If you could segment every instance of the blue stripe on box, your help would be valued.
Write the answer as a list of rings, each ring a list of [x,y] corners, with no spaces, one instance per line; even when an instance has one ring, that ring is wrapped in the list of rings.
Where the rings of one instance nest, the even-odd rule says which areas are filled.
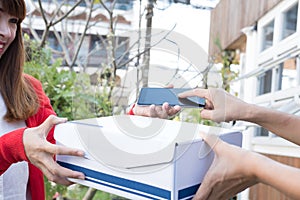
[[[86,176],[86,180],[109,187],[123,191],[137,195],[152,199],[155,199],[151,196],[147,196],[147,195],[132,191],[133,190],[135,190],[149,194],[160,197],[166,199],[171,199],[171,192],[167,190],[156,187],[138,182],[118,177],[107,174],[89,169],[71,164],[62,162],[61,161],[57,161],[61,166],[77,171],[83,172]],[[95,180],[104,181],[108,183],[115,184],[115,186],[101,182]],[[121,186],[126,188],[117,187]],[[94,179],[87,178],[90,177]],[[132,190],[128,190],[128,189],[132,189]]]
[[[197,191],[200,186],[200,184],[199,184],[186,188],[179,190],[178,195],[179,199],[182,199],[195,195]]]

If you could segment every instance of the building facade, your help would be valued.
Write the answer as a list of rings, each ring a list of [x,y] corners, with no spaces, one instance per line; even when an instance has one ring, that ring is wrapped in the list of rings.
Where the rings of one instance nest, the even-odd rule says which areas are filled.
[[[300,115],[300,103],[299,99],[300,91],[300,35],[299,0],[253,0],[249,1],[231,0],[222,0],[212,12],[211,17],[210,44],[209,49],[210,56],[218,53],[214,42],[217,38],[224,49],[239,50],[240,54],[240,71],[239,78],[234,82],[240,85],[239,97],[249,102],[296,115]],[[300,168],[300,147],[279,137],[257,125],[248,123],[244,123],[245,128],[244,147],[263,154],[277,161],[296,167]],[[288,197],[272,188],[263,184],[259,184],[252,187],[238,196],[242,199],[268,199],[272,200],[277,199],[289,199]]]

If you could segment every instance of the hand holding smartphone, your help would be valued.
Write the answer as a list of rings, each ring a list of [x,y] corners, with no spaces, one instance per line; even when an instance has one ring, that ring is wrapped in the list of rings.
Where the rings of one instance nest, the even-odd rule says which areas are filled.
[[[182,107],[197,107],[197,108],[206,106],[205,105],[205,99],[200,97],[195,96],[186,98],[180,98],[177,96],[178,94],[188,90],[191,90],[191,88],[141,88],[137,104],[140,105],[153,105],[151,104],[157,105],[161,105],[166,102],[168,102],[170,106],[173,106],[178,105]]]

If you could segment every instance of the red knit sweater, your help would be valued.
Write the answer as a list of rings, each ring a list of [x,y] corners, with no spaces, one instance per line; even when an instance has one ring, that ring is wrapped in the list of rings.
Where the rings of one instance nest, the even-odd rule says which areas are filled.
[[[26,156],[23,144],[23,134],[26,127],[12,131],[0,137],[0,175],[4,173],[8,169],[11,164],[21,161],[28,161],[28,158]],[[28,75],[25,75],[31,82],[39,98],[40,102],[40,107],[37,113],[25,120],[27,127],[34,127],[38,126],[46,120],[49,115],[55,115],[49,99],[45,94],[42,87],[41,83],[36,79]],[[31,193],[32,200],[41,200],[45,199],[45,191],[44,186],[43,175],[41,171],[33,165],[29,163],[29,189]],[[51,142],[51,143],[55,143],[54,136],[54,129],[52,129],[47,136],[47,140]]]

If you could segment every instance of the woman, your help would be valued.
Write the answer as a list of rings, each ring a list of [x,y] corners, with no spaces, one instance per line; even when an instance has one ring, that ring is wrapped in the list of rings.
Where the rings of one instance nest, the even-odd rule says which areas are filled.
[[[43,173],[51,180],[58,183],[67,185],[71,184],[66,177],[78,178],[83,179],[84,175],[81,173],[72,171],[59,166],[53,159],[53,154],[64,154],[82,156],[83,152],[76,150],[57,146],[50,143],[55,143],[53,135],[53,126],[59,123],[64,123],[66,119],[56,117],[49,100],[43,91],[42,87],[40,82],[32,77],[23,73],[24,58],[25,54],[22,38],[21,23],[26,14],[26,10],[24,0],[0,0],[0,116],[0,175],[0,186],[0,199],[29,199],[38,200],[45,199],[44,190]]]

